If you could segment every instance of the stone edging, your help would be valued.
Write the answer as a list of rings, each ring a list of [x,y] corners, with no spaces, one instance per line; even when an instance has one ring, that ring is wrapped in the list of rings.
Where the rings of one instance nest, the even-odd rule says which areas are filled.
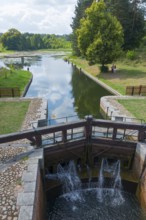
[[[32,82],[33,78],[33,74],[31,72],[32,76],[25,88],[23,92],[22,97],[26,97],[25,96]]]
[[[100,99],[100,111],[103,117],[107,119],[110,118],[112,119],[110,120],[116,120],[116,117],[127,118],[126,122],[132,122],[135,117],[119,103],[118,103],[117,99],[121,99],[125,100],[125,99],[129,100],[136,99],[142,99],[146,100],[146,97],[142,97],[124,96],[105,96]]]
[[[17,200],[17,204],[19,211],[19,213],[18,220],[31,220],[35,219],[36,206],[37,206],[36,202],[36,197],[39,196],[38,193],[39,187],[37,187],[38,183],[40,177],[39,176],[40,169],[43,169],[43,162],[42,164],[43,158],[43,149],[36,149],[29,157],[29,158],[27,162],[27,170],[23,172],[22,181],[23,191],[19,193],[18,194]]]
[[[18,220],[35,220],[36,218],[36,211],[40,218],[38,219],[42,219],[44,212],[43,213],[41,206],[40,208],[39,202],[41,202],[44,208],[43,201],[44,203],[43,197],[44,196],[40,194],[43,192],[42,187],[42,181],[41,177],[40,170],[43,169],[43,148],[40,149],[35,149],[33,153],[29,155],[29,158],[27,162],[27,168],[28,169],[23,172],[22,181],[23,191],[19,193],[18,192],[17,200],[17,204],[19,212]],[[35,107],[35,121],[31,118],[31,114],[29,114],[29,109],[25,120],[25,121],[29,120],[29,117],[33,120],[28,122],[31,124],[28,126],[27,121],[26,123],[28,127],[26,128],[32,128],[32,123],[36,122],[33,125],[33,127],[37,127],[38,122],[37,119],[46,119],[47,117],[47,109],[48,105],[47,104],[47,100],[43,99],[36,99],[32,98],[32,106],[33,104],[37,105],[34,102],[40,100],[40,105],[34,106],[39,108],[37,110]],[[26,98],[25,100],[31,100],[27,98]],[[32,108],[31,112],[32,113],[33,109]]]

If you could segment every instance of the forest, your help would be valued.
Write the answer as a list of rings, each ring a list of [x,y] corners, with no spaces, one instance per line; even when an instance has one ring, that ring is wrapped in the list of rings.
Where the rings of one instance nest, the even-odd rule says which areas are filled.
[[[1,32],[0,41],[1,45],[3,49],[9,50],[24,51],[30,50],[49,49],[57,49],[62,48],[64,49],[69,48],[71,47],[70,36],[68,35],[64,35],[46,34],[42,34],[26,33],[22,33],[16,29],[14,28],[12,28],[7,31],[8,32],[2,33]]]

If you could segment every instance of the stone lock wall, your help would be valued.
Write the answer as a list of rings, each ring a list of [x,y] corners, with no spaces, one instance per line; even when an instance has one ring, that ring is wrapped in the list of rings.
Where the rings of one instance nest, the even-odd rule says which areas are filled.
[[[136,176],[139,180],[139,182],[137,192],[137,196],[141,205],[145,210],[146,208],[146,144],[144,143],[138,143],[137,146],[134,160],[133,165],[133,171]]]
[[[43,149],[36,149],[33,154],[30,155],[28,161],[27,160],[28,167],[27,165],[27,170],[23,172],[22,181],[23,191],[19,193],[18,194],[17,201],[17,205],[19,209],[19,213],[18,220],[42,220],[44,219],[45,207],[45,203],[43,187],[43,183],[41,174],[41,170],[43,170]]]
[[[44,219],[45,211],[45,200],[44,196],[43,183],[41,174],[41,170],[39,169],[38,168],[37,180],[36,187],[35,200],[33,214],[33,220],[42,220]]]

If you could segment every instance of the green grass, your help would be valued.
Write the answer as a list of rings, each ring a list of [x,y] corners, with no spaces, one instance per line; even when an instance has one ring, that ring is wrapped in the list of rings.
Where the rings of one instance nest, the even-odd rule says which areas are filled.
[[[29,71],[21,70],[12,70],[12,71],[5,68],[1,68],[0,71],[0,88],[11,88],[18,87],[20,90],[21,96],[22,94],[23,93],[26,86],[30,79],[31,79],[32,75]]]
[[[115,73],[111,73],[110,71],[108,73],[101,73],[100,70],[100,65],[98,64],[91,66],[89,66],[88,62],[84,59],[75,57],[71,57],[70,60],[75,64],[83,69],[95,77],[99,78],[100,80],[119,92],[120,93],[123,95],[125,95],[127,85],[128,86],[133,86],[146,85],[146,65],[144,61],[140,60],[131,61],[129,60],[121,60],[116,62],[117,70]],[[110,70],[111,64],[107,66],[109,67],[109,71]]]
[[[14,101],[8,102],[1,101],[0,104],[0,134],[5,134],[19,131],[21,128],[23,122],[25,118],[26,113],[28,109],[30,101],[23,101],[18,102]]]
[[[146,100],[138,99],[134,99],[132,100],[118,100],[118,102],[124,106],[127,110],[133,114],[133,116],[134,116],[139,119],[142,119],[146,121]]]

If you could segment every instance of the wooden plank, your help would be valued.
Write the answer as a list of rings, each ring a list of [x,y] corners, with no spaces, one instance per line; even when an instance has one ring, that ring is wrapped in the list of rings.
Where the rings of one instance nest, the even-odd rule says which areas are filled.
[[[126,95],[146,95],[146,85],[142,85],[138,86],[127,86],[126,89]]]
[[[20,97],[20,89],[18,88],[0,88],[0,97]]]
[[[140,87],[138,86],[134,86],[133,89],[133,95],[139,95]]]

